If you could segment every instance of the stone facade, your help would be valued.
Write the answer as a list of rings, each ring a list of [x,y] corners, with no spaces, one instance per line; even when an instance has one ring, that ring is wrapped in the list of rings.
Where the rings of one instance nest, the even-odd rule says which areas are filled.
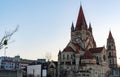
[[[88,28],[88,26],[85,19],[83,11],[82,6],[80,6],[80,10],[78,16],[78,17],[75,28],[73,23],[72,22],[71,33],[71,39],[67,46],[62,50],[64,51],[59,51],[58,58],[58,77],[108,77],[110,73],[112,68],[117,68],[116,50],[115,45],[115,43],[111,32],[110,30],[109,35],[107,41],[107,48],[103,47],[97,47],[94,38],[92,31],[92,27],[90,23]]]

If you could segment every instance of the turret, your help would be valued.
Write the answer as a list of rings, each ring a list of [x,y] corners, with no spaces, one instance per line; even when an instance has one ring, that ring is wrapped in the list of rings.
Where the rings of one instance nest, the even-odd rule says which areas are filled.
[[[75,31],[74,30],[74,26],[73,21],[71,27],[71,32]]]
[[[114,39],[110,30],[109,33],[107,40],[107,53],[109,66],[111,68],[116,68],[117,67],[117,63],[116,52],[116,48]]]
[[[92,30],[91,23],[89,23],[89,30],[92,34]]]
[[[116,50],[116,48],[113,36],[112,35],[111,31],[109,31],[109,35],[107,39],[107,50]]]

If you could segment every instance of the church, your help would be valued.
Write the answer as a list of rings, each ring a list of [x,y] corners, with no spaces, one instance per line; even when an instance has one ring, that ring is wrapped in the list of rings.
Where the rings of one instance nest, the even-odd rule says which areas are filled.
[[[87,24],[84,14],[82,6],[80,6],[80,7],[76,24],[71,23],[71,38],[69,42],[66,46],[62,51],[59,51],[58,56],[58,77],[110,77],[111,73],[113,69],[117,68],[117,64],[116,49],[115,42],[111,31],[109,31],[108,38],[106,38],[107,42],[106,47],[105,46],[101,47],[97,47],[96,42],[94,38],[92,28],[91,23]],[[113,75],[112,77],[114,77]]]

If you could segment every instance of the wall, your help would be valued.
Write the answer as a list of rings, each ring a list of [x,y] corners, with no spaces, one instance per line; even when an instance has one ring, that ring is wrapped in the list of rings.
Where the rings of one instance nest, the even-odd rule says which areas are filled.
[[[41,65],[30,65],[28,66],[27,67],[27,76],[29,77],[29,75],[34,75],[34,77],[41,77]]]
[[[0,77],[22,77],[23,74],[22,71],[16,71],[4,70],[0,70]]]

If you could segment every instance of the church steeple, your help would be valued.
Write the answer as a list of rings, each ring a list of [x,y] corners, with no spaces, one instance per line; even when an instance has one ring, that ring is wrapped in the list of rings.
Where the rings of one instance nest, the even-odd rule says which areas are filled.
[[[116,68],[117,67],[117,63],[116,52],[116,47],[114,39],[110,30],[109,33],[107,40],[107,53],[109,66],[111,68]]]
[[[113,37],[111,31],[109,31],[109,34],[108,39],[112,39],[113,41]]]
[[[113,36],[112,35],[111,31],[109,31],[109,34],[107,40],[107,50],[112,50],[110,49],[116,50],[116,48]]]
[[[80,8],[77,20],[76,25],[75,31],[76,30],[87,29],[87,25],[83,11],[82,6],[80,6]]]

